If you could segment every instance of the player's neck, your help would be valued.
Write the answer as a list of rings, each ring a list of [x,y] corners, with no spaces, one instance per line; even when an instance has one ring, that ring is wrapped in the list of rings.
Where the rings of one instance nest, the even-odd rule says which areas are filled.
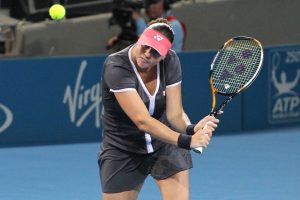
[[[155,66],[144,68],[142,68],[138,66],[136,66],[137,70],[140,74],[146,74],[154,72],[156,72],[156,66],[155,68],[156,64]]]

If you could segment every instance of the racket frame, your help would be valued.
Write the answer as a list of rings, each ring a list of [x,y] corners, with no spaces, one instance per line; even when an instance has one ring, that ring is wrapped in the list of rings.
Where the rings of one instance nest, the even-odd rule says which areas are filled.
[[[210,115],[218,116],[218,113],[223,110],[223,109],[233,98],[246,89],[252,84],[257,77],[262,67],[263,59],[264,55],[263,50],[263,48],[260,42],[256,39],[252,37],[244,36],[238,36],[233,38],[232,38],[225,42],[219,50],[215,56],[212,63],[211,64],[209,76],[210,84],[212,95],[212,107]],[[237,91],[233,93],[224,93],[214,88],[213,83],[212,77],[213,75],[213,68],[216,61],[222,49],[226,48],[230,43],[234,41],[235,40],[251,40],[257,43],[261,50],[260,62],[258,67],[255,73],[251,79]],[[215,109],[216,105],[216,94],[219,94],[223,96],[228,96],[228,98],[221,103],[218,107],[219,108]]]
[[[232,38],[225,42],[219,49],[217,53],[214,57],[212,64],[211,62],[209,77],[209,81],[211,89],[212,97],[212,106],[211,110],[210,115],[217,117],[226,105],[236,96],[240,93],[241,93],[251,85],[257,77],[262,67],[263,59],[264,55],[263,50],[263,48],[260,42],[256,39],[252,37],[244,36],[238,36],[233,38]],[[227,46],[232,42],[235,40],[251,40],[256,42],[260,48],[261,49],[261,53],[259,65],[255,73],[251,79],[245,84],[235,92],[231,93],[225,93],[217,90],[213,85],[213,78],[212,80],[213,74],[213,68],[216,61],[222,49],[223,49]],[[215,110],[216,104],[216,94],[219,94],[223,96],[227,96],[227,97]],[[201,147],[193,149],[196,153],[202,153],[203,151],[203,147]],[[208,126],[206,125],[205,125],[204,129]]]

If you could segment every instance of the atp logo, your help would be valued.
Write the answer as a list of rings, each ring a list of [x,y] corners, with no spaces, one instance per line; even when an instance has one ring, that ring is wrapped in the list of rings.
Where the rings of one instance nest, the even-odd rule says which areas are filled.
[[[270,53],[270,67],[271,71],[269,74],[270,83],[269,92],[269,121],[272,123],[280,123],[287,122],[300,121],[300,100],[299,96],[300,92],[300,87],[299,83],[300,79],[300,48],[291,48],[285,49],[281,49],[275,50]]]
[[[164,38],[159,35],[155,35],[154,38],[155,39],[158,41],[160,41],[164,39]]]

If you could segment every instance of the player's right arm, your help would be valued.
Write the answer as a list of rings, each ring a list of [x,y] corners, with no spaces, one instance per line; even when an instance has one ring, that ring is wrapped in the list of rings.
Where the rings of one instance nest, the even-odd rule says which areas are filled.
[[[128,116],[135,124],[141,131],[146,132],[150,134],[154,137],[171,144],[177,145],[178,138],[180,133],[174,131],[159,121],[149,115],[149,113],[146,107],[136,91],[128,91],[126,92],[115,92],[114,94],[118,102],[124,111]],[[193,148],[201,146],[206,147],[210,140],[211,130],[200,130],[194,135],[193,135],[191,143],[191,148]]]

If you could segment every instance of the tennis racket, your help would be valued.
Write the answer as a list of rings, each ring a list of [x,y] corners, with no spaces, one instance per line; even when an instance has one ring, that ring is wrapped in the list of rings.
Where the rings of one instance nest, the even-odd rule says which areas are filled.
[[[261,43],[257,40],[253,38],[244,36],[239,36],[228,40],[219,50],[215,56],[211,65],[209,79],[212,95],[212,107],[210,115],[217,117],[220,112],[232,99],[251,85],[254,81],[259,73],[262,66],[263,58],[263,49]],[[216,94],[228,97],[216,108]],[[200,147],[193,150],[198,153],[202,153],[203,149],[204,148]],[[207,128],[207,124],[204,127],[205,130]]]

